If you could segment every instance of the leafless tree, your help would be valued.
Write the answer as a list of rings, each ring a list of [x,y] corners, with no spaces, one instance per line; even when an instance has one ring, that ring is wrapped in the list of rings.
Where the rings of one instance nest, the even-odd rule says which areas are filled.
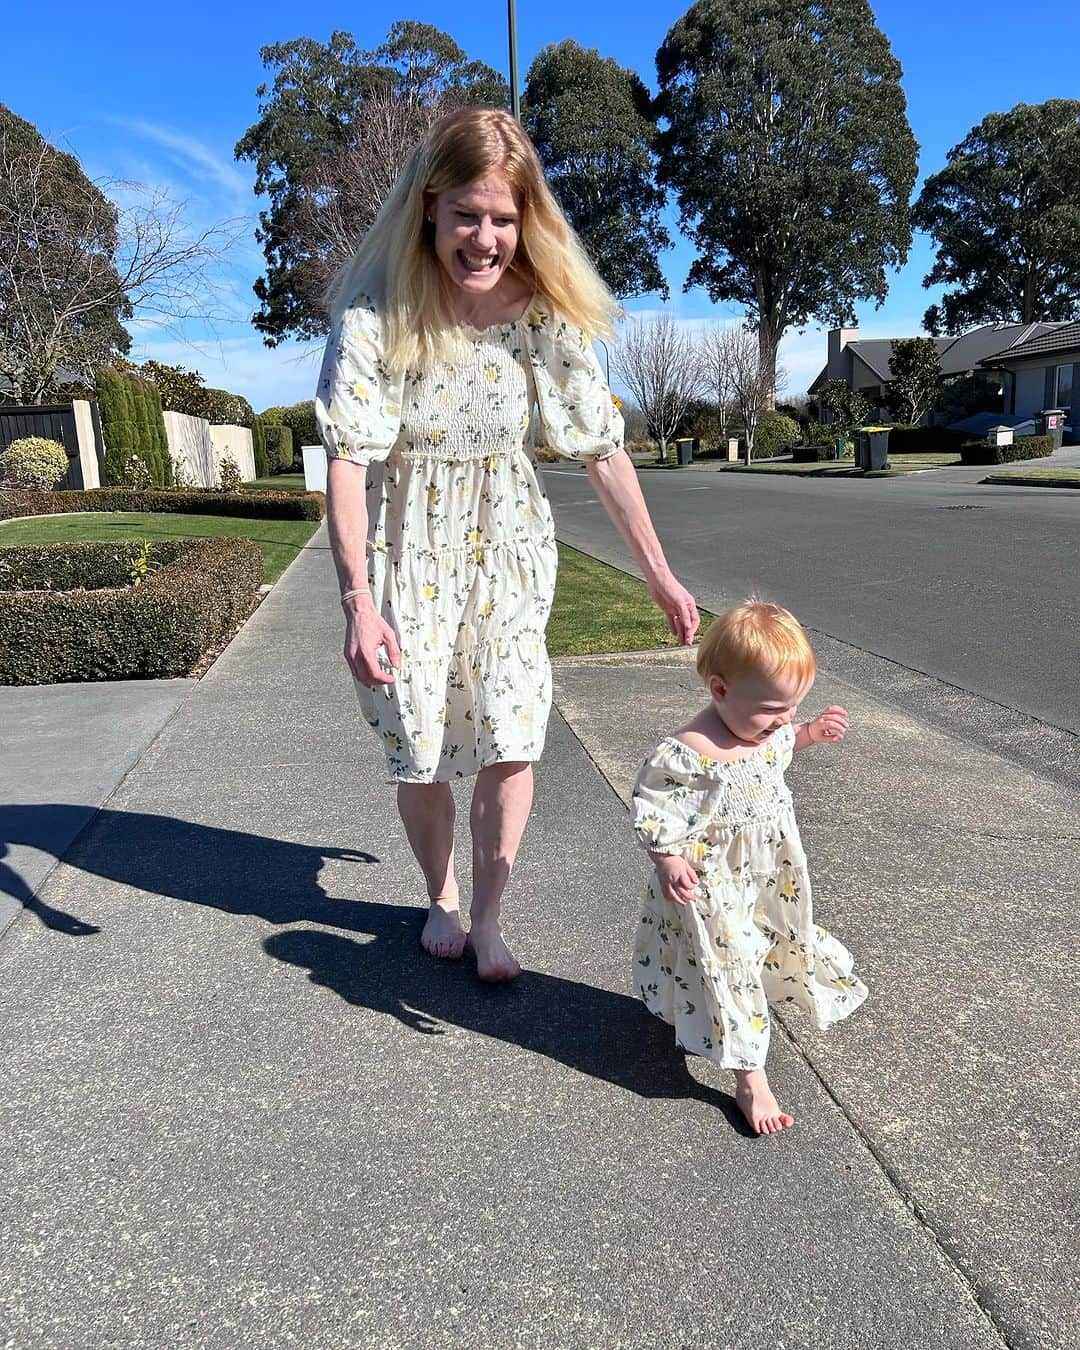
[[[51,389],[57,369],[90,385],[98,368],[130,344],[121,322],[133,315],[151,315],[176,323],[194,316],[215,317],[214,287],[207,282],[207,267],[219,261],[241,233],[241,222],[225,222],[195,233],[187,228],[184,207],[159,192],[130,184],[92,183],[83,176],[72,157],[58,152],[37,135],[19,134],[25,125],[0,129],[0,373],[9,385],[8,396],[20,402],[39,403]],[[108,193],[120,189],[128,205],[116,206]]]
[[[776,392],[783,387],[786,378],[783,370],[775,364],[774,352],[766,352],[763,357],[759,332],[742,324],[718,330],[712,335],[716,358],[728,373],[734,407],[744,427],[747,465],[752,459],[754,438],[762,415],[774,408]]]
[[[727,330],[719,325],[699,335],[698,346],[702,364],[702,377],[709,398],[716,406],[722,439],[726,439],[729,423],[733,408],[734,392],[731,370],[725,350],[724,337]]]
[[[611,364],[631,393],[645,419],[651,436],[659,442],[659,461],[665,462],[668,441],[674,434],[692,402],[701,396],[703,385],[700,357],[693,336],[666,314],[652,320],[632,320],[625,325],[611,359]]]
[[[450,99],[412,91],[400,92],[388,85],[374,87],[366,96],[350,128],[350,140],[333,154],[321,159],[300,187],[296,223],[306,257],[297,267],[298,288],[315,307],[319,307],[340,268],[350,259],[397,179],[409,152],[435,122],[455,105]]]

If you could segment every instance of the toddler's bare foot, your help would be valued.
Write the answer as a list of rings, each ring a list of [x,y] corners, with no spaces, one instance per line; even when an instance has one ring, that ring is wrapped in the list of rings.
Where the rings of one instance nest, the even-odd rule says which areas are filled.
[[[458,901],[454,900],[431,900],[429,914],[420,938],[423,949],[433,956],[448,959],[457,959],[461,957],[465,948],[466,936],[458,910]]]
[[[474,921],[471,925],[467,941],[469,948],[473,951],[477,964],[477,973],[481,979],[492,982],[508,981],[521,975],[521,967],[504,941],[498,922],[480,922]]]
[[[736,1102],[752,1129],[759,1134],[770,1134],[794,1125],[794,1117],[781,1111],[771,1090],[764,1070],[736,1071]]]

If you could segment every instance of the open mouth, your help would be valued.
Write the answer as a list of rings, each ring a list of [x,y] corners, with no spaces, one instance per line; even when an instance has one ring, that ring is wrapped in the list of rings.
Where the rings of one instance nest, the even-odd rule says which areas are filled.
[[[480,274],[494,270],[498,264],[498,255],[482,256],[471,255],[459,249],[456,255],[463,268],[469,273]]]

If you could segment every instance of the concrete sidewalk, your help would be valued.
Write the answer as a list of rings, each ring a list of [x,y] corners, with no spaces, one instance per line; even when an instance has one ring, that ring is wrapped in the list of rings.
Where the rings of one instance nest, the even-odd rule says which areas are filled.
[[[44,910],[23,915],[0,942],[6,1036],[0,1118],[9,1147],[0,1216],[0,1313],[10,1347],[190,1346],[698,1346],[743,1348],[1065,1347],[1075,1302],[1065,1216],[1068,1036],[1075,1031],[1075,796],[1002,756],[974,750],[825,670],[816,694],[848,703],[857,729],[839,752],[800,756],[793,776],[823,919],[856,953],[874,996],[856,1018],[822,1038],[798,1022],[776,1038],[770,1074],[797,1128],[768,1141],[740,1130],[725,1075],[675,1054],[669,1032],[627,995],[629,955],[645,864],[631,846],[621,799],[639,759],[698,699],[684,656],[563,663],[536,802],[509,900],[509,929],[528,972],[510,988],[481,987],[466,964],[433,963],[418,950],[418,883],[374,739],[360,721],[339,652],[340,620],[323,529],[200,684],[182,702],[43,886]],[[52,812],[2,778],[6,843],[43,852],[72,802],[58,776]],[[48,921],[58,911],[96,930],[80,937]]]

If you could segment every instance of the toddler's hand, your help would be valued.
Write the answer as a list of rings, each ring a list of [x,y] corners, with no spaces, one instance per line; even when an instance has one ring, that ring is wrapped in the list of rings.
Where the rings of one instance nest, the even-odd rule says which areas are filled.
[[[843,740],[848,728],[848,718],[845,708],[838,706],[830,706],[817,718],[807,724],[807,731],[812,744],[822,743],[837,744]]]
[[[681,905],[685,905],[693,900],[695,891],[699,883],[699,878],[693,867],[684,859],[675,855],[665,855],[655,859],[656,872],[663,895],[670,902]]]

